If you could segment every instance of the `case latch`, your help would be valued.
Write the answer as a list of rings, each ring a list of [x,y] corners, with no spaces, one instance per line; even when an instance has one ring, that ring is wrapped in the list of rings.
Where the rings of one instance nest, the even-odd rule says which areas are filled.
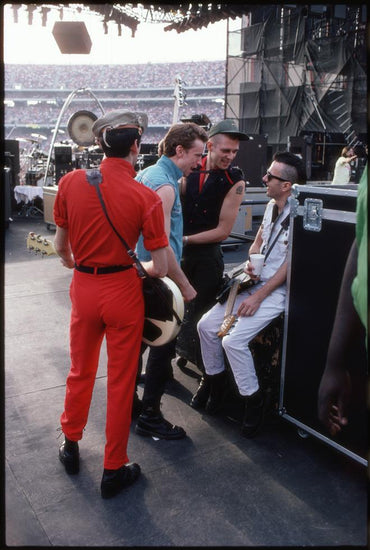
[[[321,230],[323,209],[323,201],[320,199],[310,198],[306,198],[304,202],[303,222],[303,226],[306,230],[319,232]]]

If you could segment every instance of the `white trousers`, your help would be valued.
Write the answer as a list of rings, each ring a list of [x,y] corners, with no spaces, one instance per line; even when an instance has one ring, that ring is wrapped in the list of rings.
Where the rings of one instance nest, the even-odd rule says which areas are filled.
[[[285,309],[285,288],[279,287],[264,300],[257,311],[253,316],[238,317],[235,324],[222,339],[217,336],[224,318],[226,304],[217,304],[202,317],[198,323],[197,327],[200,339],[202,357],[206,373],[210,375],[218,374],[226,369],[223,354],[224,349],[233,373],[239,392],[243,396],[249,396],[259,389],[259,384],[254,365],[252,354],[249,348],[249,342],[265,327]],[[240,303],[247,297],[247,293],[252,294],[258,288],[252,288],[237,295],[233,311],[237,311]]]

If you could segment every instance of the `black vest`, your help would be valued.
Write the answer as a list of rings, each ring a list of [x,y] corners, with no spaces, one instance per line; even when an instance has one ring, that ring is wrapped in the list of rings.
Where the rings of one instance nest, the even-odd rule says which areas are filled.
[[[237,167],[230,167],[226,170],[218,169],[210,171],[201,191],[199,190],[202,173],[197,171],[193,172],[187,177],[186,192],[182,205],[183,209],[183,213],[184,235],[190,235],[212,229],[218,226],[220,212],[225,196],[236,183],[244,179],[244,175],[241,169]],[[202,170],[206,163],[202,162]]]

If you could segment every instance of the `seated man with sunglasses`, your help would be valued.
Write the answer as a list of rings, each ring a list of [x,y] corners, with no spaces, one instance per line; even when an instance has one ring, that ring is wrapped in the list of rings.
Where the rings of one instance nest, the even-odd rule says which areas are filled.
[[[249,250],[249,254],[258,253],[265,254],[265,261],[260,277],[255,276],[250,260],[246,262],[245,271],[256,284],[237,295],[232,313],[237,317],[235,323],[223,338],[217,336],[225,316],[226,303],[222,304],[218,303],[201,318],[197,326],[200,339],[202,357],[206,373],[207,383],[210,388],[210,394],[205,407],[206,412],[213,414],[221,408],[226,379],[224,352],[230,365],[239,393],[245,400],[245,410],[242,425],[242,434],[247,437],[253,437],[262,426],[264,399],[259,384],[249,343],[259,332],[284,311],[285,306],[289,228],[290,200],[291,188],[294,183],[305,183],[305,172],[302,160],[291,152],[277,152],[263,180],[267,188],[267,196],[271,199],[266,207],[262,223]]]

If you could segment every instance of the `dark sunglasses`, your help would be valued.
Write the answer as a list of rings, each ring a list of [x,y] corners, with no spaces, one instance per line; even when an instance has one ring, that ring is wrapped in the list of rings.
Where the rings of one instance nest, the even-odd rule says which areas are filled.
[[[276,179],[282,182],[288,181],[286,180],[288,179],[284,179],[280,177],[276,176],[272,174],[267,169],[266,173],[268,182],[269,181],[273,180],[271,179]]]

